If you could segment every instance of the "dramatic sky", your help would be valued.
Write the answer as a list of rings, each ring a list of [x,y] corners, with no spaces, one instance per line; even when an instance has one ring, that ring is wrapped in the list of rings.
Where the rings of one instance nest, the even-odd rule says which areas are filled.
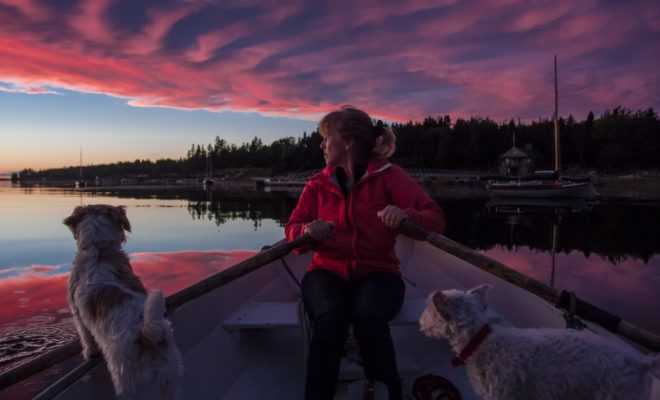
[[[361,1],[187,0],[0,0],[0,172],[77,164],[81,145],[86,163],[183,156],[193,143],[210,143],[217,135],[237,144],[257,136],[268,143],[274,139],[313,130],[320,115],[342,104],[354,104],[386,120],[416,120],[429,115],[480,116],[502,121],[512,118],[533,119],[552,115],[553,56],[557,54],[559,70],[560,113],[583,119],[590,110],[597,114],[620,105],[633,109],[660,108],[660,4],[659,0],[527,0],[365,0]]]

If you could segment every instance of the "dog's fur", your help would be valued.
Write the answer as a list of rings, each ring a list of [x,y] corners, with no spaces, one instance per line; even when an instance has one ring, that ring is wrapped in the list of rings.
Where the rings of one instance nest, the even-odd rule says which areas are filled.
[[[170,399],[175,398],[183,371],[181,356],[175,344],[170,324],[164,317],[164,297],[160,291],[153,291],[149,293],[133,271],[128,257],[121,247],[126,240],[125,230],[131,232],[124,206],[89,205],[76,207],[72,215],[64,220],[77,241],[78,251],[73,263],[68,286],[68,299],[73,315],[75,325],[80,337],[85,360],[102,353],[106,361],[117,395],[121,398],[138,398],[155,389],[160,391],[161,398]]]
[[[561,400],[576,399],[647,399],[652,369],[654,374],[660,372],[660,359],[659,355],[645,356],[630,348],[587,331],[578,331],[566,329],[524,329],[502,326],[491,326],[493,331],[466,362],[467,373],[476,393],[485,399],[557,399]],[[485,312],[487,306],[485,296],[491,285],[483,285],[467,291],[451,290],[432,293],[429,297],[427,306],[420,319],[421,332],[430,337],[447,340],[454,351],[458,354],[482,326],[488,322]]]

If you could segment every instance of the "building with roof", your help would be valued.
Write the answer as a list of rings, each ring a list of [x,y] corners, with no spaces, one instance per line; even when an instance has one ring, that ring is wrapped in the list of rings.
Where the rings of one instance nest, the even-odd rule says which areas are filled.
[[[514,132],[513,139],[512,148],[506,152],[499,156],[498,166],[498,170],[501,175],[516,177],[522,177],[530,175],[534,172],[534,160],[531,155],[532,151],[531,145],[524,146],[526,151],[524,151],[516,146],[516,137]]]

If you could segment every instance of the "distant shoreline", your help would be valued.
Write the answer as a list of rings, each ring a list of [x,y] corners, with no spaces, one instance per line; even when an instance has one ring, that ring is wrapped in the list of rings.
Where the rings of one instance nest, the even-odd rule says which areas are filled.
[[[598,195],[594,200],[607,201],[625,201],[656,202],[660,201],[660,176],[653,175],[645,176],[631,174],[622,176],[608,175],[593,176],[592,182]],[[198,188],[204,190],[202,182],[169,182],[133,183],[124,185],[104,185],[100,186],[90,185],[76,189],[74,182],[64,182],[18,181],[17,186],[38,186],[85,192],[92,191],[115,190],[188,190]],[[429,182],[420,182],[427,192],[436,198],[455,199],[489,199],[488,195],[483,184],[476,182],[463,182],[436,180]],[[259,190],[254,179],[243,179],[219,181],[207,189],[216,190],[228,189],[251,190]],[[279,188],[266,188],[270,190],[284,190]]]

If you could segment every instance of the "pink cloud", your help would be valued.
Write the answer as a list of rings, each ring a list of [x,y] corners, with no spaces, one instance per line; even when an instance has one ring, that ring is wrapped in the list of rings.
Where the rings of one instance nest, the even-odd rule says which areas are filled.
[[[190,13],[200,10],[204,2],[191,2],[189,3],[182,3],[177,8],[166,10],[150,9],[147,13],[152,21],[149,25],[145,26],[142,33],[133,37],[126,38],[127,42],[125,46],[127,53],[131,54],[148,56],[150,54],[159,50],[161,41],[174,24]]]
[[[0,81],[31,88],[33,93],[60,88],[101,93],[126,99],[132,106],[246,111],[311,118],[345,102],[364,107],[378,116],[398,120],[419,119],[428,115],[449,114],[455,117],[486,116],[499,119],[551,116],[552,55],[559,54],[563,113],[581,116],[591,110],[600,111],[620,104],[634,109],[660,106],[658,73],[651,67],[660,61],[657,54],[660,8],[658,4],[587,2],[457,1],[368,2],[327,6],[324,10],[314,3],[298,1],[285,2],[185,2],[142,9],[143,5],[133,4],[127,19],[115,16],[117,4],[111,0],[83,2],[69,13],[57,12],[32,2],[0,1],[14,9],[14,14],[0,12]]]
[[[84,32],[86,40],[101,42],[105,42],[111,34],[110,30],[104,23],[102,19],[102,14],[108,7],[111,3],[111,0],[88,0],[81,3],[80,7],[81,9],[79,13],[71,18],[71,25],[80,32]]]

